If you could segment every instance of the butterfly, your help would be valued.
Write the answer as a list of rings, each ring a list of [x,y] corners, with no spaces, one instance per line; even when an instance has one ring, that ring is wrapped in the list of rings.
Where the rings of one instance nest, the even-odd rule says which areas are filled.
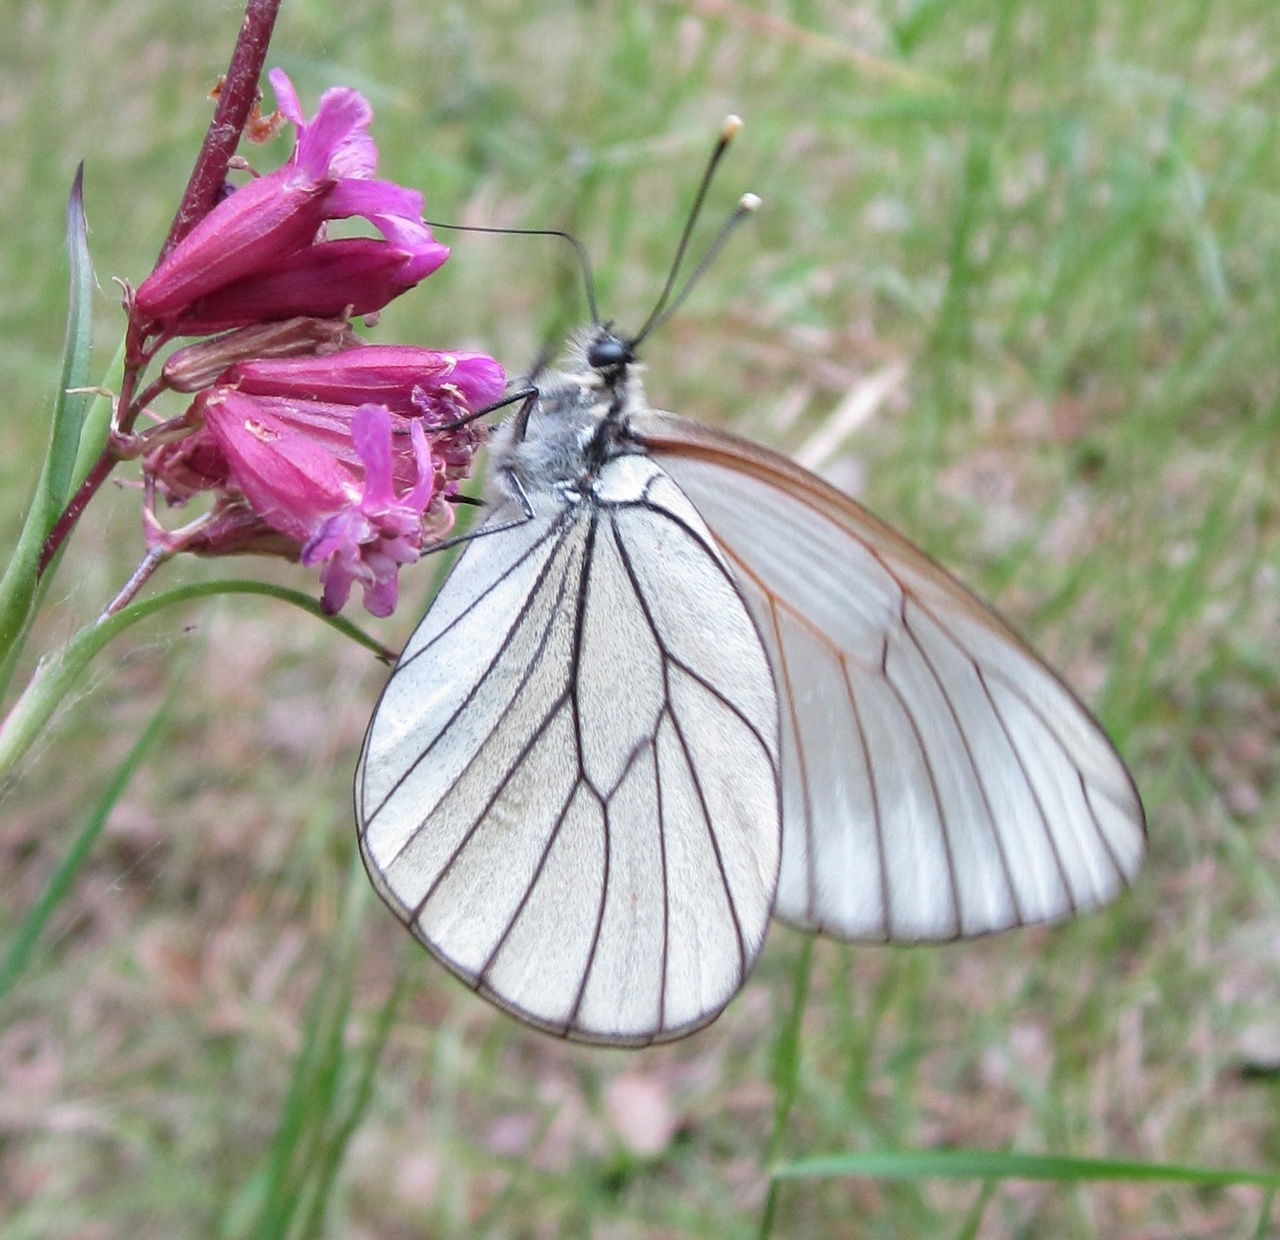
[[[527,402],[493,434],[490,459],[492,504],[396,664],[368,728],[354,786],[359,842],[369,875],[386,904],[448,969],[489,1000],[533,1026],[578,1041],[634,1047],[679,1038],[709,1023],[743,985],[760,953],[770,918],[846,940],[942,941],[1056,919],[1105,904],[1133,879],[1145,851],[1144,808],[1123,762],[1088,710],[999,617],[915,546],[823,480],[770,449],[648,405],[635,352],[658,312],[634,337],[598,322],[574,343],[565,369],[541,376]]]

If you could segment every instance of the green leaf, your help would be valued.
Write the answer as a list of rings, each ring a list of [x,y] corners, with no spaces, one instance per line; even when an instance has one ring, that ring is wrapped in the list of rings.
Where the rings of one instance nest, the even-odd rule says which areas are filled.
[[[101,391],[91,393],[82,426],[70,484],[68,498],[77,491],[106,447],[113,413],[113,401],[106,393],[119,393],[123,379],[126,341],[123,336],[116,353],[99,385]]]
[[[70,268],[70,294],[59,389],[54,403],[52,433],[44,486],[45,516],[44,534],[49,532],[72,495],[74,471],[82,429],[89,406],[91,394],[83,390],[88,383],[92,324],[92,300],[95,282],[87,241],[87,227],[83,204],[83,167],[82,163],[77,170],[68,204],[66,238]]]
[[[81,165],[76,174],[68,204],[67,221],[67,245],[70,263],[69,305],[59,385],[53,404],[50,446],[18,544],[0,582],[0,666],[10,673],[15,660],[9,656],[22,639],[34,609],[42,548],[46,539],[70,497],[82,427],[89,405],[89,394],[73,390],[87,385],[94,279],[87,247],[87,230],[83,208]]]
[[[66,855],[49,881],[40,900],[24,918],[0,968],[0,1003],[26,970],[38,939],[56,908],[66,897],[107,819],[165,722],[169,704],[166,700],[141,734],[120,766]]]

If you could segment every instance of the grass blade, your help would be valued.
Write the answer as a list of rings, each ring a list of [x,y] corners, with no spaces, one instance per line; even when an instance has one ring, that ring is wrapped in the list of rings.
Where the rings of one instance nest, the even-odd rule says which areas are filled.
[[[87,226],[83,202],[83,167],[82,163],[77,170],[68,204],[66,239],[70,270],[69,306],[59,386],[53,409],[51,441],[44,487],[44,534],[48,533],[72,494],[74,472],[81,434],[91,397],[84,389],[88,382],[92,325],[92,300],[95,284],[87,240]]]
[[[69,893],[91,849],[114,807],[135,773],[166,720],[169,704],[166,700],[140,735],[99,800],[66,856],[53,874],[40,900],[23,920],[0,968],[0,1004],[26,970],[38,940],[53,913]]]
[[[349,1047],[347,1035],[359,959],[360,931],[370,889],[361,862],[354,860],[342,922],[306,1018],[304,1036],[265,1166],[252,1178],[226,1215],[220,1234],[229,1240],[251,1235],[257,1240],[296,1240],[321,1234],[342,1155],[371,1098],[374,1074],[391,1029],[402,989],[398,983],[379,1013],[372,1030],[358,1047]]]
[[[771,1072],[774,1094],[774,1121],[765,1161],[773,1161],[778,1155],[798,1091],[802,1048],[801,1035],[812,970],[812,936],[805,936],[794,972],[791,1009],[774,1045]],[[771,1234],[777,1206],[776,1179],[771,1180],[758,1231],[761,1240],[766,1240]]]
[[[771,1173],[776,1180],[815,1178],[856,1177],[908,1180],[935,1178],[958,1179],[1012,1179],[1055,1182],[1094,1181],[1118,1181],[1191,1184],[1218,1186],[1249,1184],[1273,1190],[1280,1187],[1280,1172],[1270,1172],[1209,1168],[1159,1163],[975,1150],[928,1150],[924,1151],[880,1151],[811,1157],[781,1164]]]
[[[1257,1227],[1254,1233],[1254,1240],[1264,1240],[1269,1233],[1272,1208],[1274,1203],[1276,1189],[1270,1188],[1264,1195],[1262,1207],[1260,1211]]]

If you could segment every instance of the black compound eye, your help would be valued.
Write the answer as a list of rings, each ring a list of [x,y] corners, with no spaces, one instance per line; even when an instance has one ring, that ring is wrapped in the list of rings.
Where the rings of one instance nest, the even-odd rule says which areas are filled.
[[[587,362],[593,369],[600,370],[619,369],[631,363],[635,359],[630,343],[612,335],[604,335],[592,342],[587,351]]]

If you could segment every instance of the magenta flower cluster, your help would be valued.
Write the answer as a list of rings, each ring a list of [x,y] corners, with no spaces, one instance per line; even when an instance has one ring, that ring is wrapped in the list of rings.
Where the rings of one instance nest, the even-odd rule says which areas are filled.
[[[314,118],[306,121],[288,77],[277,69],[269,75],[282,113],[297,126],[296,146],[287,164],[231,193],[170,252],[131,298],[131,331],[139,349],[150,354],[172,337],[211,337],[180,349],[166,362],[164,386],[195,395],[184,416],[153,430],[142,462],[148,493],[180,506],[199,493],[212,493],[212,509],[180,531],[165,531],[148,506],[148,535],[153,548],[209,554],[281,553],[320,569],[325,610],[340,610],[357,583],[368,611],[383,617],[396,607],[398,571],[452,527],[451,499],[485,437],[483,423],[466,419],[501,399],[506,380],[500,365],[486,355],[362,344],[349,327],[351,317],[373,314],[436,270],[449,255],[424,222],[421,194],[375,178],[376,150],[367,130],[373,114],[364,97],[346,87],[327,91]],[[381,235],[329,239],[330,220],[364,219]]]

